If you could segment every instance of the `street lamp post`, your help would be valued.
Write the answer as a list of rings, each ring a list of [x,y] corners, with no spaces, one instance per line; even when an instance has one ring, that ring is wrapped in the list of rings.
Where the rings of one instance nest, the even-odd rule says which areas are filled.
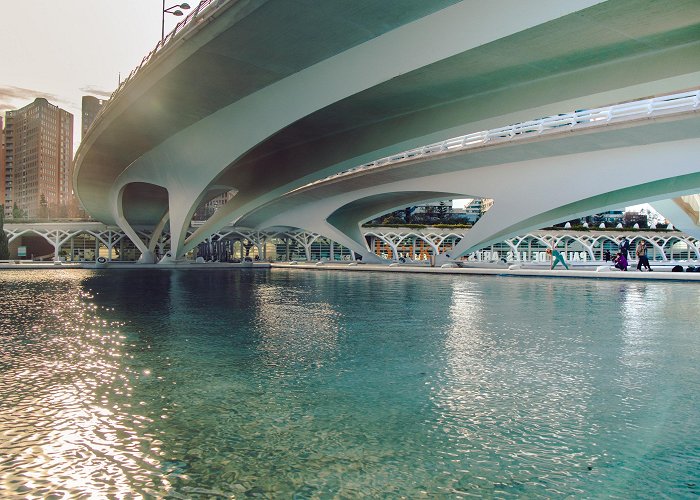
[[[165,14],[168,13],[177,16],[182,16],[183,13],[181,9],[185,10],[190,9],[189,3],[184,3],[166,8],[165,5],[165,0],[163,0],[162,5],[162,25],[161,44],[164,39],[164,26]]]

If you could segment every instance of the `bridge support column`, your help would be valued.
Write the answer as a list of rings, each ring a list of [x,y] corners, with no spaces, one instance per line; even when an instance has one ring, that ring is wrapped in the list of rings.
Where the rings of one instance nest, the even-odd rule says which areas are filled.
[[[315,227],[314,229],[331,240],[351,250],[356,255],[360,255],[363,263],[387,263],[387,261],[381,258],[368,248],[364,238],[358,227],[357,233],[361,239],[362,244],[354,238],[340,231],[330,224],[325,223],[320,227]]]
[[[102,232],[97,232],[91,233],[105,245],[107,249],[108,255],[107,259],[110,263],[113,259],[114,255],[114,249],[117,244],[121,241],[125,234],[116,233],[110,229]],[[71,255],[73,255],[73,252],[71,248]],[[72,239],[71,242],[72,245]]]
[[[129,223],[124,215],[123,204],[123,200],[124,190],[126,186],[124,185],[119,190],[115,202],[115,221],[120,228],[139,250],[141,254],[137,262],[143,264],[151,264],[155,263],[155,255],[140,238],[137,233]]]
[[[159,246],[159,242],[163,233],[163,231],[169,219],[169,212],[166,212],[161,219],[158,224],[154,229],[149,242],[148,249],[151,254],[155,257],[156,251],[156,247]]]
[[[486,168],[474,169],[469,173],[474,177],[482,173],[483,192],[494,199],[494,205],[464,236],[454,248],[440,255],[437,261],[438,265],[517,234],[592,213],[640,203],[672,198],[700,190],[700,180],[696,159],[700,139],[689,139],[552,157],[505,165],[490,170]],[[659,169],[659,165],[673,165],[675,174]],[[637,184],[631,184],[628,172],[634,172]],[[501,179],[504,171],[508,173],[508,183],[504,184]],[[576,175],[584,171],[586,175]]]
[[[54,262],[60,262],[60,256],[59,254],[61,245],[58,231],[55,232],[53,245],[54,247]]]
[[[71,233],[70,231],[55,229],[57,230],[51,230],[44,232],[37,232],[42,236],[51,244],[54,246],[54,262],[56,263],[60,262],[60,250],[63,244],[64,244],[70,240],[75,236],[81,232]]]
[[[696,238],[700,239],[700,225],[698,225],[698,218],[697,213],[694,214],[691,206],[683,201],[683,196],[681,198],[662,200],[651,203],[651,206],[658,212],[664,215],[668,220],[672,221],[675,227]]]
[[[184,261],[184,255],[189,249],[185,247],[185,242],[188,236],[188,230],[195,211],[206,194],[205,190],[200,191],[199,195],[193,198],[189,197],[187,192],[179,193],[174,189],[168,189],[170,229],[170,249],[159,262],[159,264],[172,264]],[[197,244],[193,244],[190,248],[194,248]],[[165,224],[161,219],[160,223]]]

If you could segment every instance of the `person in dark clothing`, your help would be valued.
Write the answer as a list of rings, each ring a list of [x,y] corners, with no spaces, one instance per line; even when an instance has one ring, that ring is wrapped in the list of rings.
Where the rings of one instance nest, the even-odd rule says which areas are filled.
[[[646,271],[653,271],[650,267],[649,261],[647,255],[647,250],[646,243],[644,240],[640,240],[636,248],[636,254],[638,263],[637,264],[637,270],[641,271],[643,266],[648,270]]]
[[[620,240],[619,245],[619,250],[625,258],[625,260],[627,260],[629,255],[630,244],[626,237],[622,236]]]

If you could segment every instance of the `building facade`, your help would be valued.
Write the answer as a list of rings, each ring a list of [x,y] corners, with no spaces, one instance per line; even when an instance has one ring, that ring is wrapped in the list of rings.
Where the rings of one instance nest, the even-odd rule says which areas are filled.
[[[5,209],[8,216],[33,218],[68,217],[74,209],[74,197],[72,191],[73,127],[73,115],[41,98],[37,98],[34,102],[20,109],[6,112],[5,137]]]
[[[602,223],[609,227],[624,223],[624,210],[620,209],[621,210],[613,210],[605,212],[595,214],[582,218],[580,222],[585,222],[589,224],[593,224],[597,226]]]
[[[453,218],[457,219],[463,222],[472,224],[476,223],[493,204],[493,199],[488,199],[474,198],[471,202],[460,209],[453,209]]]
[[[200,206],[195,212],[193,216],[193,220],[198,221],[205,221],[211,217],[219,208],[227,203],[235,194],[236,190],[223,193],[217,196]]]
[[[93,96],[82,96],[82,105],[81,109],[82,113],[81,128],[81,140],[85,135],[94,121],[97,115],[107,101],[105,100],[101,100]]]
[[[4,121],[2,116],[0,116],[0,210],[5,210],[6,186],[8,180],[6,179],[5,156],[5,136]]]

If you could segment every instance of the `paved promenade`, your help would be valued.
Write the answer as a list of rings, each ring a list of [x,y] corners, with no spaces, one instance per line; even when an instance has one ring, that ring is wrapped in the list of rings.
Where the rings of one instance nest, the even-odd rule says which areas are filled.
[[[639,272],[635,269],[625,272],[617,270],[598,271],[594,269],[576,269],[566,270],[562,268],[551,270],[544,268],[529,268],[511,269],[507,267],[494,268],[484,267],[445,268],[414,265],[394,265],[390,266],[373,264],[364,264],[346,263],[340,264],[324,262],[320,264],[312,263],[272,263],[272,269],[284,268],[291,269],[320,270],[338,270],[354,272],[385,272],[449,274],[506,276],[543,277],[602,279],[647,280],[666,280],[700,282],[700,273],[674,272],[667,270],[655,270],[651,272]]]

